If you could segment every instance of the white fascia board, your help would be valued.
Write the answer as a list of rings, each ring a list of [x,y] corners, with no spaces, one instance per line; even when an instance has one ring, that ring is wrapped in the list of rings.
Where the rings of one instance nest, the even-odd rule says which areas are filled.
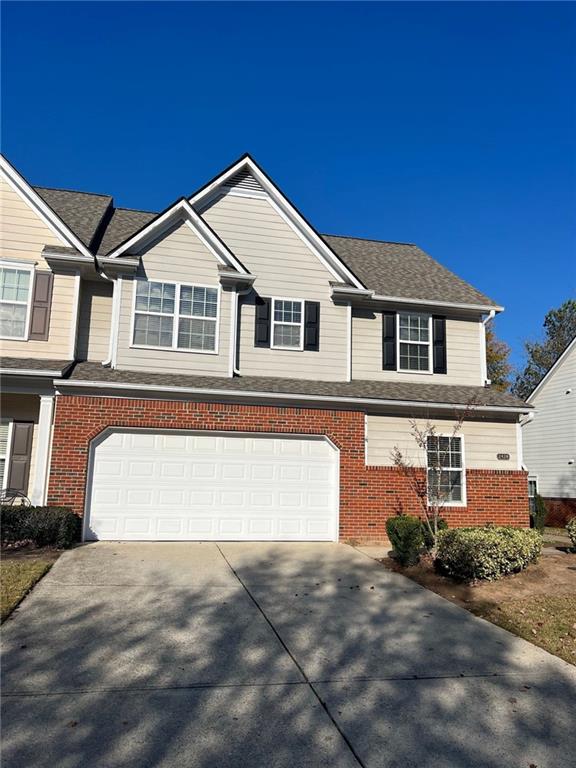
[[[0,375],[5,376],[23,376],[46,377],[58,377],[62,375],[63,371],[27,369],[0,368]]]
[[[223,186],[228,179],[244,168],[248,168],[252,174],[266,191],[270,198],[280,210],[290,221],[293,227],[304,236],[309,246],[323,259],[327,261],[340,277],[360,289],[366,288],[352,273],[329,246],[325,243],[284,195],[276,185],[271,182],[268,178],[249,157],[244,157],[224,172],[206,187],[191,197],[189,201],[192,206],[197,206],[214,194],[218,187]]]
[[[404,297],[380,295],[374,294],[371,298],[375,301],[394,303],[409,304],[432,307],[441,307],[488,312],[494,311],[496,313],[504,311],[504,307],[500,306],[492,306],[443,301],[439,300],[424,300]]]
[[[571,351],[576,345],[576,336],[544,376],[536,387],[526,399],[526,402],[531,402],[532,400],[538,392],[549,379],[553,373],[562,363],[567,357]]]
[[[0,154],[0,171],[10,186],[63,242],[68,246],[76,248],[82,255],[94,262],[94,257],[78,237],[72,232],[22,176],[15,169],[4,156]]]
[[[219,262],[227,266],[232,266],[242,274],[247,274],[247,271],[240,263],[228,248],[212,231],[208,225],[196,212],[187,200],[182,199],[150,223],[140,231],[105,257],[109,263],[136,245],[158,235],[178,217],[182,217],[202,242],[213,254]]]
[[[178,393],[184,395],[237,398],[237,397],[303,401],[353,404],[360,406],[399,406],[403,407],[460,410],[468,408],[466,404],[461,403],[457,404],[453,403],[366,398],[359,398],[340,396],[314,395],[274,392],[215,389],[192,387],[179,387],[118,382],[89,381],[68,379],[58,379],[53,382],[56,387],[85,388],[111,390],[126,390],[140,392]],[[529,409],[524,407],[510,406],[494,406],[481,405],[473,407],[474,411],[506,413],[526,413]]]

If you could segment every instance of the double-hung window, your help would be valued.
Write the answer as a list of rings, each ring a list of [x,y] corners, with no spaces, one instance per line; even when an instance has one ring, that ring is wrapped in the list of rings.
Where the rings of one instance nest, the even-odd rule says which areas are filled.
[[[211,287],[138,280],[135,288],[133,345],[140,346],[213,353],[217,351],[219,300],[219,288]]]
[[[465,474],[463,458],[463,441],[461,436],[442,436],[435,435],[427,437],[427,455],[428,495],[429,503],[449,503],[462,504],[465,500]]]
[[[274,297],[272,311],[272,347],[280,349],[288,349],[303,350],[303,301],[299,300],[278,299]]]
[[[431,372],[431,363],[432,359],[431,350],[431,315],[416,313],[398,313],[398,349],[399,371]]]
[[[3,264],[0,268],[0,337],[14,339],[27,339],[28,319],[30,310],[33,267],[14,267]]]

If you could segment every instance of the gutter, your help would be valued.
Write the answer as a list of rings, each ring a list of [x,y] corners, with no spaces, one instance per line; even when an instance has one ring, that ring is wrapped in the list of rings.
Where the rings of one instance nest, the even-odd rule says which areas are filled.
[[[363,406],[397,406],[417,408],[431,407],[442,410],[456,410],[469,407],[466,403],[441,403],[430,401],[401,400],[322,395],[313,395],[289,393],[245,390],[210,389],[206,388],[165,386],[145,384],[136,384],[120,382],[85,381],[70,379],[54,380],[55,387],[70,387],[114,390],[143,391],[204,396],[259,398],[334,403],[347,403]],[[474,411],[489,412],[520,413],[525,414],[529,412],[529,407],[488,405],[474,406]]]

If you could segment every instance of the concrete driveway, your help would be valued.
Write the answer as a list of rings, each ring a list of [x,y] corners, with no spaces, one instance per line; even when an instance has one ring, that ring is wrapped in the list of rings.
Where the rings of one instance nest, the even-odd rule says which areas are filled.
[[[4,627],[3,684],[3,767],[162,766],[216,768],[391,767],[561,768],[572,764],[576,750],[574,715],[576,668],[475,617],[399,575],[389,573],[368,556],[342,544],[93,543],[65,553]]]

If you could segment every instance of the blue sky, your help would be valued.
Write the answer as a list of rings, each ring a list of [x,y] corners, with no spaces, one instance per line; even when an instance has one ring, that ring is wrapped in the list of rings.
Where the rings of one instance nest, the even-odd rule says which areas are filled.
[[[193,190],[248,150],[320,231],[417,243],[444,264],[507,307],[497,331],[513,348],[513,362],[520,364],[522,340],[539,335],[544,313],[576,294],[576,6],[569,3],[138,3],[8,3],[2,3],[2,151],[32,183],[113,194],[118,205],[156,211]]]

